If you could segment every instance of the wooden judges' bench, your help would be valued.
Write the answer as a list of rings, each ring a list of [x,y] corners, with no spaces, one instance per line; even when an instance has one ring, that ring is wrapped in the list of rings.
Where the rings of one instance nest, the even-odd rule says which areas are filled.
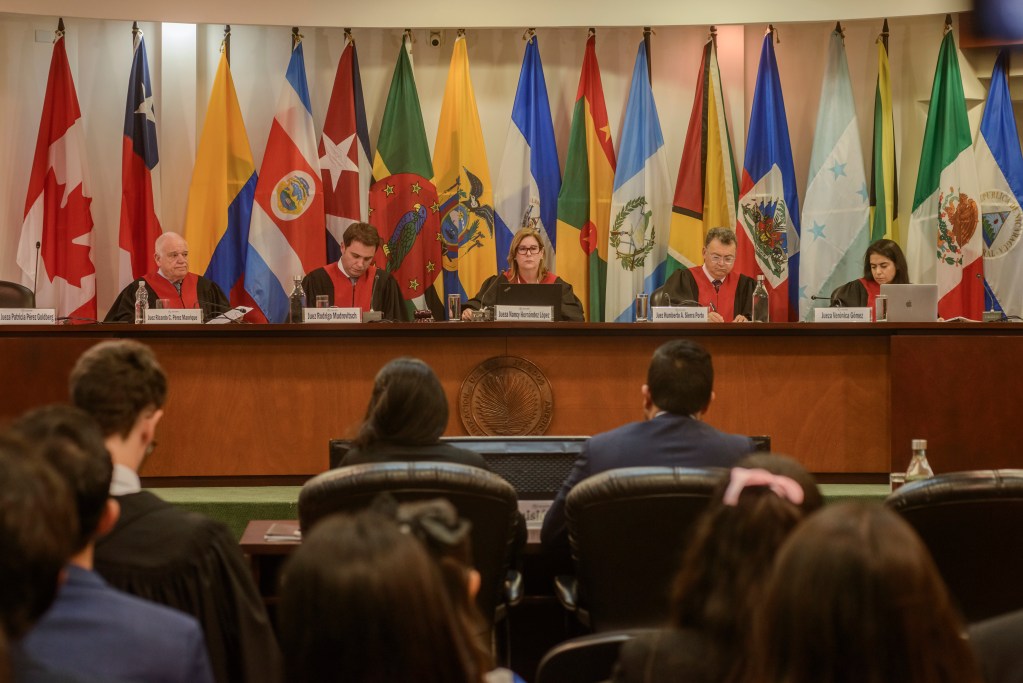
[[[912,437],[928,438],[930,460],[936,471],[1019,466],[1019,387],[1023,366],[1023,325],[954,323],[900,325],[800,324],[550,324],[436,323],[424,324],[169,326],[110,325],[0,328],[0,420],[5,421],[31,407],[67,398],[67,375],[79,353],[102,339],[131,337],[151,345],[169,375],[169,398],[158,434],[159,446],[142,471],[152,482],[165,478],[250,477],[261,483],[300,479],[326,469],[329,438],[350,436],[364,414],[374,375],[386,361],[405,354],[426,360],[440,376],[452,408],[446,434],[465,434],[456,406],[461,383],[478,364],[493,356],[518,355],[537,365],[551,383],[554,407],[548,435],[590,435],[642,417],[640,391],[651,354],[659,344],[679,336],[698,340],[714,354],[716,398],[706,419],[718,428],[739,433],[771,436],[774,451],[796,455],[812,472],[855,475],[905,469]]]

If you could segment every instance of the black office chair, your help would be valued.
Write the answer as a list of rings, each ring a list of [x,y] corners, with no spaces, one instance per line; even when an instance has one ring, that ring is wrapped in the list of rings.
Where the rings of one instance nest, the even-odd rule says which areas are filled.
[[[629,640],[641,634],[654,632],[650,629],[636,629],[632,630],[608,632],[583,636],[560,643],[545,654],[538,667],[535,683],[598,683],[611,679],[622,645]]]
[[[299,523],[304,536],[323,517],[336,512],[353,512],[366,507],[381,493],[390,493],[399,501],[447,498],[462,516],[472,522],[471,540],[474,566],[481,576],[481,585],[477,600],[480,609],[488,624],[493,623],[499,605],[514,604],[521,596],[521,576],[508,570],[517,506],[517,497],[511,485],[499,476],[481,469],[458,464],[434,462],[388,462],[352,466],[327,471],[311,479],[302,487],[298,502]]]
[[[1004,469],[969,471],[945,474],[907,484],[889,496],[885,503],[903,516],[922,538],[966,621],[973,622],[1023,608],[1023,542],[1019,539],[1023,525],[1023,470]]]
[[[13,282],[0,280],[0,308],[35,308],[35,296],[32,290],[20,284]]]
[[[597,631],[659,627],[667,621],[669,589],[694,523],[706,507],[714,490],[727,470],[712,468],[637,467],[613,470],[590,477],[573,488],[565,502],[570,542],[576,570],[576,577],[556,577],[556,592],[565,608],[576,613],[581,623]]]

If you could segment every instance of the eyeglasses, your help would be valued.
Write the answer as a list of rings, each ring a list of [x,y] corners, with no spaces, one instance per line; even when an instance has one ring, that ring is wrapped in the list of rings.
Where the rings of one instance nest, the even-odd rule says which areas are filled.
[[[723,256],[715,254],[712,254],[707,257],[707,260],[713,263],[718,264],[723,264],[721,263],[732,265],[735,261],[735,256],[733,255]]]
[[[537,254],[542,250],[540,246],[536,245],[530,246],[521,246],[517,248],[517,253],[524,255],[533,255]]]

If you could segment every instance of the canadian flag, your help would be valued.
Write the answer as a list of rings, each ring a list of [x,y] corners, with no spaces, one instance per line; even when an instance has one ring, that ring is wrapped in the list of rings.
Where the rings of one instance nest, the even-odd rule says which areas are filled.
[[[17,258],[26,286],[35,286],[37,307],[56,308],[57,317],[69,317],[70,322],[90,322],[97,318],[96,289],[96,272],[92,258],[93,224],[90,209],[92,199],[88,193],[84,156],[84,135],[80,109],[69,65],[61,26],[54,45],[34,158],[26,200],[24,219]]]

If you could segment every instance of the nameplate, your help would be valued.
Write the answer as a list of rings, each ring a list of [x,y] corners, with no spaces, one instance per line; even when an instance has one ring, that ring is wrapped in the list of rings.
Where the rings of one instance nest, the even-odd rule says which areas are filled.
[[[502,305],[497,305],[495,308],[495,320],[507,322],[553,322],[553,307],[549,306]]]
[[[709,322],[709,307],[667,307],[655,306],[651,308],[651,322],[689,323],[705,322]]]
[[[835,323],[868,323],[872,322],[871,308],[867,307],[836,307],[832,308],[814,308],[814,322]]]
[[[55,309],[17,308],[0,308],[0,325],[56,325],[56,314]]]
[[[332,307],[330,308],[307,308],[303,309],[303,321],[306,323],[362,323],[362,312],[360,308],[356,307]]]
[[[144,322],[147,324],[200,324],[203,322],[202,315],[202,310],[198,308],[188,309],[147,309]]]

